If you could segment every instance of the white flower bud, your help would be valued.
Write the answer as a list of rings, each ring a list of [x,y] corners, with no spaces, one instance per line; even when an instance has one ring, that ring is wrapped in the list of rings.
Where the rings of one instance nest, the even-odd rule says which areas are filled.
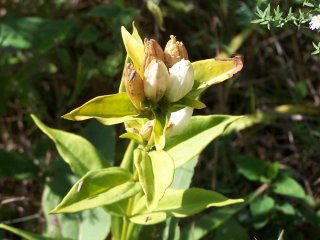
[[[179,100],[185,96],[192,89],[194,82],[194,72],[193,67],[190,62],[191,61],[187,60],[182,59],[182,60],[173,65],[169,70],[170,75],[166,92],[165,94],[167,98],[170,102],[175,102]]]
[[[167,84],[169,78],[169,74],[167,68],[162,60],[153,59],[148,66],[144,73],[144,90],[145,96],[149,99],[154,102],[158,102],[164,95],[166,90]]]
[[[187,126],[188,125],[190,120],[193,113],[193,108],[189,107],[186,107],[178,111],[171,113],[167,129],[166,130],[166,136],[170,137],[173,136],[180,134]]]

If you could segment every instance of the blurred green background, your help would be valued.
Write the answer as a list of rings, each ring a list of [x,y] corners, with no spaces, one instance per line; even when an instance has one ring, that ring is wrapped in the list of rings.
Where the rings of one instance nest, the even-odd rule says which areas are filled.
[[[266,1],[252,0],[219,0],[215,1],[177,0],[147,1],[127,0],[0,0],[0,222],[31,232],[45,235],[75,238],[82,234],[82,239],[103,239],[107,234],[108,220],[95,213],[100,224],[83,221],[90,218],[88,213],[49,218],[48,211],[59,201],[75,180],[69,169],[59,157],[52,142],[37,129],[29,115],[33,113],[49,126],[80,134],[93,142],[112,161],[118,164],[128,143],[116,137],[125,130],[122,126],[106,127],[94,121],[80,122],[71,122],[61,119],[60,116],[95,96],[118,92],[125,56],[120,30],[121,25],[131,30],[132,20],[136,23],[141,36],[156,38],[163,47],[172,33],[187,47],[191,61],[216,57],[225,57],[240,54],[244,56],[244,69],[230,80],[210,88],[202,97],[208,108],[195,114],[228,114],[237,115],[263,113],[259,123],[249,128],[214,141],[201,155],[195,168],[191,185],[216,190],[230,197],[243,197],[252,198],[247,205],[218,211],[210,210],[191,218],[181,220],[177,226],[180,237],[171,238],[163,224],[146,228],[149,239],[278,239],[280,232],[284,230],[283,239],[320,239],[320,122],[319,118],[320,90],[320,55],[310,55],[313,50],[312,42],[319,42],[320,35],[306,26],[299,29],[289,25],[281,29],[252,24],[257,6],[263,7]],[[292,6],[294,11],[301,7],[303,1],[295,0],[268,1],[275,7],[277,3],[285,10]],[[13,234],[0,230],[0,239],[21,239]],[[100,236],[84,235],[86,223]]]

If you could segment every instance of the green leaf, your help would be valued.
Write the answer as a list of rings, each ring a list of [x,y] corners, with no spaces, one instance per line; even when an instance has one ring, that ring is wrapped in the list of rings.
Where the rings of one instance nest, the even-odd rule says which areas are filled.
[[[147,3],[147,7],[148,9],[153,15],[159,28],[163,31],[166,29],[163,26],[163,21],[164,23],[163,16],[162,12],[159,6],[155,4],[152,0],[148,0]]]
[[[167,139],[166,145],[164,150],[173,158],[176,169],[177,168],[192,159],[196,156],[213,140],[224,133],[228,126],[234,121],[242,117],[240,116],[214,115],[209,116],[196,116],[192,117],[188,126],[182,133],[177,136],[171,137]]]
[[[136,70],[140,76],[143,76],[142,71],[142,65],[144,54],[144,45],[126,30],[125,27],[122,26],[121,28],[122,38],[128,55],[132,61]]]
[[[154,127],[153,132],[154,136],[154,140],[157,151],[161,151],[165,146],[165,130],[167,126],[168,122],[168,118],[165,114],[165,116],[158,114],[156,114]]]
[[[139,44],[143,46],[143,42],[139,34],[135,25],[135,22],[132,22],[133,32],[132,31],[132,36],[138,43]],[[119,88],[119,92],[126,92],[125,85],[124,80],[125,82],[125,75],[124,73],[125,69],[123,69],[123,72]],[[125,63],[125,65],[130,62],[128,53],[126,56]]]
[[[197,213],[207,208],[212,207],[220,207],[241,202],[244,200],[240,199],[229,199],[218,193],[213,191],[196,188],[191,188],[184,190],[172,189],[168,189],[163,197],[160,201],[157,208],[151,212],[146,208],[145,203],[145,197],[142,197],[135,205],[130,220],[135,223],[140,224],[146,224],[144,225],[155,224],[161,222],[172,216],[180,218],[189,216]]]
[[[166,226],[164,230],[163,231],[163,236],[162,240],[180,240],[180,228],[178,224],[178,219],[174,218],[170,218],[166,220]]]
[[[36,176],[39,170],[39,169],[35,164],[32,159],[31,160],[28,156],[16,152],[12,152],[0,151],[0,176],[6,176],[13,177],[17,179],[21,180],[29,178],[34,177]]]
[[[141,135],[130,132],[127,132],[119,136],[121,138],[125,138],[133,140],[142,145],[144,142],[144,140]]]
[[[88,24],[90,25],[85,26],[79,34],[77,40],[81,43],[87,44],[90,43],[94,42],[98,39],[99,35],[99,30],[94,25]]]
[[[268,185],[264,184],[254,192],[247,196],[244,202],[234,205],[224,207],[216,209],[209,213],[204,215],[188,224],[184,226],[181,232],[181,239],[188,240],[194,240],[201,239],[205,236],[210,232],[215,230],[219,227],[225,222],[245,207],[255,199],[266,190]]]
[[[111,118],[111,122],[114,117],[117,123],[127,119],[128,116],[133,116],[138,114],[136,110],[131,101],[126,93],[119,93],[117,94],[101,96],[95,98],[87,102],[81,106],[62,116],[64,118],[71,120],[80,121],[92,118],[97,118],[98,120],[106,118]]]
[[[114,165],[115,158],[116,140],[116,134],[115,127],[113,126],[107,126],[103,125],[96,121],[88,121],[86,125],[82,130],[80,134],[91,142],[102,155],[106,160],[109,164],[107,164],[111,166]]]
[[[296,214],[296,211],[294,207],[289,203],[286,202],[282,204],[277,204],[275,208],[279,211],[286,215],[292,215],[292,216]]]
[[[258,158],[257,158],[250,156],[237,154],[232,156],[233,160],[241,174],[248,179],[252,181],[257,181],[261,179],[262,178],[265,171],[266,165],[264,161]]]
[[[48,212],[57,205],[73,184],[77,179],[71,173],[68,165],[59,158],[56,158],[50,168],[51,176],[48,176],[49,181],[45,185],[42,197],[42,209],[46,225],[45,236],[49,236],[53,239],[59,239],[62,237],[81,240],[90,239],[90,235],[94,233],[95,239],[102,240],[106,238],[110,230],[110,216],[101,208],[92,209],[78,213],[53,215]]]
[[[160,200],[164,196],[165,192],[172,182],[174,174],[174,166],[172,158],[164,151],[152,151],[148,153],[138,149],[134,153],[135,155],[134,162],[139,175],[139,180],[142,187],[146,196],[146,201],[148,209],[152,210],[156,208]]]
[[[111,204],[130,197],[131,197],[141,190],[139,184],[133,181],[132,174],[126,170],[118,167],[114,167],[93,171],[88,173],[75,184],[57,207],[50,212],[53,213],[57,213],[76,212],[88,209]]]
[[[206,107],[206,105],[202,102],[195,99],[187,98],[189,97],[184,97],[184,98],[180,100],[173,105],[174,108],[178,108],[176,109],[178,110],[187,106],[197,109],[202,109]],[[175,111],[177,110],[172,110]]]
[[[230,124],[227,129],[226,128],[225,134],[229,134],[230,132],[239,131],[247,128],[259,123],[267,123],[271,122],[277,118],[273,115],[265,113],[257,113],[255,114],[243,115],[243,116]]]
[[[34,48],[40,51],[45,51],[58,44],[67,38],[70,34],[75,26],[74,22],[70,20],[63,19],[55,20],[50,20],[42,18],[36,17],[12,18],[7,17],[0,25],[0,40],[1,46],[5,47],[9,47],[21,49],[25,49]]]
[[[172,183],[170,187],[172,188],[181,189],[185,189],[189,188],[190,184],[191,184],[192,178],[194,174],[194,169],[198,161],[199,156],[194,157],[194,158],[183,165],[176,169],[175,169],[173,182]]]
[[[234,218],[231,218],[222,225],[215,231],[215,240],[249,240],[250,238],[248,234],[246,229],[241,226]]]
[[[108,166],[107,162],[95,148],[90,142],[80,136],[74,134],[59,130],[47,127],[45,124],[43,124],[36,116],[32,115],[31,116],[36,125],[54,142],[59,153],[66,163],[67,162],[74,173],[80,177],[87,173],[88,171],[100,169]]]
[[[265,195],[258,198],[250,204],[250,210],[254,218],[255,217],[264,217],[274,208],[275,204],[275,203],[274,199],[270,197]]]
[[[283,176],[285,177],[282,177],[275,182],[273,186],[273,192],[278,193],[276,194],[284,195],[297,198],[305,198],[306,196],[304,191],[302,187],[297,181],[292,178],[288,176]]]
[[[271,164],[267,167],[267,177],[272,180],[276,178],[278,176],[279,170],[279,163],[277,162],[275,162]]]
[[[0,224],[0,229],[3,229],[13,233],[17,235],[26,240],[49,240],[53,238],[46,237],[40,236],[42,235],[35,234],[19,229],[3,224]],[[60,238],[60,240],[69,240],[71,239],[64,238]]]
[[[192,63],[194,70],[195,81],[198,82],[194,85],[200,90],[203,90],[211,85],[219,83],[227,79],[231,78],[234,74],[238,72],[242,69],[243,65],[241,57],[236,57],[232,58],[220,58],[210,59],[198,61]]]

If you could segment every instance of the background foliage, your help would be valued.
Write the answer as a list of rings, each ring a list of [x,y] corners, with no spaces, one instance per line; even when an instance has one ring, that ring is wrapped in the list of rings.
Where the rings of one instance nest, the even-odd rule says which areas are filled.
[[[0,0],[0,138],[0,222],[27,231],[50,237],[60,237],[78,239],[92,239],[93,233],[98,240],[108,235],[110,220],[99,209],[78,214],[48,215],[48,211],[58,203],[77,179],[57,154],[53,143],[38,130],[29,115],[33,113],[49,126],[80,134],[94,144],[102,153],[107,165],[119,162],[128,143],[116,137],[123,132],[123,126],[107,127],[93,121],[77,123],[63,120],[60,116],[95,96],[116,92],[120,82],[125,54],[121,39],[120,25],[130,28],[131,22],[135,21],[141,34],[158,39],[164,45],[172,33],[187,46],[191,60],[230,56],[236,53],[244,56],[245,66],[241,73],[232,80],[208,89],[202,98],[208,107],[195,114],[254,114],[257,125],[213,141],[198,159],[184,167],[191,173],[195,172],[191,185],[216,190],[230,197],[246,197],[246,203],[216,210],[209,210],[191,219],[179,221],[172,219],[165,224],[147,227],[139,233],[154,239],[277,239],[282,229],[284,239],[320,239],[320,210],[319,206],[320,188],[319,170],[320,128],[319,121],[320,83],[319,55],[310,55],[314,48],[311,42],[319,42],[319,34],[308,29],[306,24],[298,30],[293,26],[287,25],[281,29],[264,27],[250,22],[256,18],[256,7],[266,7],[265,1],[245,0],[241,1],[223,0],[216,1],[168,0],[156,1],[52,0],[48,1],[34,0],[17,1]],[[283,10],[292,7],[293,13],[302,7],[302,1],[296,0],[268,1],[273,7],[279,4]],[[18,238],[6,231],[0,231],[0,238]],[[173,183],[179,185],[179,178]]]

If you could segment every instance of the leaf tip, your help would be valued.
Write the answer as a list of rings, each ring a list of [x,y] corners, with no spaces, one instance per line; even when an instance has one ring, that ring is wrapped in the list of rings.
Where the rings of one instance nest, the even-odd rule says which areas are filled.
[[[68,113],[63,115],[62,114],[61,118],[69,120],[74,120],[74,119],[70,113]]]

